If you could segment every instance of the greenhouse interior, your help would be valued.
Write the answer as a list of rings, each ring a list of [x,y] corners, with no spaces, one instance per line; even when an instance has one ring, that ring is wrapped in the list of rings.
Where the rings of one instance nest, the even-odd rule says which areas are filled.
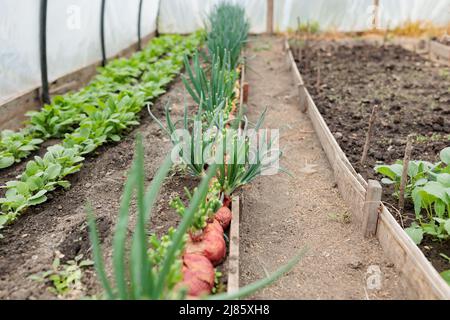
[[[56,300],[73,301],[100,300],[171,300],[168,314],[206,316],[269,316],[282,311],[271,303],[286,300],[450,300],[450,0],[78,0],[0,0],[0,300]],[[210,300],[228,301],[210,306]]]

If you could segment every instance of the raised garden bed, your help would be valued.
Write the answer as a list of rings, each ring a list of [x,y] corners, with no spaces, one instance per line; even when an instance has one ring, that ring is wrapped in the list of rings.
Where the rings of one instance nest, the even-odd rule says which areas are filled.
[[[341,45],[337,43],[322,42],[309,44],[308,48],[302,51],[302,58],[298,67],[287,42],[288,62],[293,71],[294,79],[299,87],[301,108],[308,111],[322,144],[333,167],[339,188],[357,221],[362,223],[366,199],[367,184],[366,179],[376,178],[373,168],[377,161],[394,161],[403,157],[406,136],[415,129],[425,137],[415,150],[413,155],[428,156],[430,160],[436,160],[436,156],[442,148],[448,146],[447,134],[450,128],[446,123],[449,114],[448,93],[449,84],[441,70],[417,55],[398,47],[380,47],[365,43]],[[423,254],[403,230],[383,204],[379,210],[378,224],[376,232],[381,245],[388,256],[402,273],[406,282],[411,289],[411,297],[431,299],[450,299],[450,289]],[[381,107],[366,166],[359,165],[370,115],[375,103]]]

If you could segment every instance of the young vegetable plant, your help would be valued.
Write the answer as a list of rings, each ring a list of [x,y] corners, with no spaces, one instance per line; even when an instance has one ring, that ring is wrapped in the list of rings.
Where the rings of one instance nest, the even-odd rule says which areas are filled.
[[[161,299],[186,298],[186,290],[174,286],[175,280],[179,279],[178,268],[186,233],[191,226],[195,215],[208,192],[208,187],[216,169],[214,164],[203,178],[190,203],[177,230],[169,232],[169,236],[161,241],[165,243],[157,242],[151,249],[146,234],[146,226],[162,184],[172,165],[170,156],[166,159],[154,177],[149,188],[146,193],[144,189],[145,173],[142,141],[138,137],[136,156],[125,186],[118,217],[118,221],[113,240],[113,255],[114,283],[106,276],[99,237],[96,227],[93,211],[88,206],[88,221],[96,270],[105,292],[106,298],[111,299]],[[304,254],[306,250],[302,250],[299,254],[286,265],[267,278],[245,287],[238,292],[230,295],[223,294],[212,297],[219,299],[234,299],[248,295],[273,282],[294,267]],[[137,210],[137,222],[132,237],[131,249],[127,257],[126,250],[126,243],[128,230],[130,203],[134,192],[136,192]]]
[[[197,176],[202,176],[208,165],[209,156],[213,151],[215,143],[218,137],[219,128],[223,128],[224,126],[222,113],[218,110],[222,110],[222,106],[212,114],[213,118],[203,122],[205,114],[200,106],[197,113],[191,118],[186,104],[184,108],[184,113],[182,121],[182,126],[177,126],[180,121],[174,122],[170,114],[169,103],[165,105],[165,112],[167,127],[151,112],[150,104],[148,107],[148,111],[150,115],[167,134],[169,136],[174,147],[172,153],[177,159],[179,163],[185,165],[188,169],[190,174]]]
[[[105,273],[94,216],[91,209],[88,210],[88,219],[95,263],[98,274],[104,288],[108,299],[165,299],[184,296],[183,290],[176,294],[172,291],[174,287],[172,267],[181,256],[186,232],[191,225],[195,214],[207,192],[209,183],[214,173],[214,166],[203,179],[197,191],[193,196],[189,207],[185,212],[183,219],[177,230],[170,237],[170,243],[158,259],[148,259],[159,255],[149,249],[145,228],[151,215],[152,208],[157,198],[163,181],[167,175],[172,165],[170,157],[165,160],[155,176],[149,189],[146,193],[144,189],[145,174],[142,142],[139,136],[137,146],[136,156],[133,166],[126,183],[120,209],[118,222],[114,238],[114,245],[113,254],[115,285],[112,285]],[[133,233],[131,249],[129,257],[126,256],[125,249],[131,197],[136,190],[137,207],[137,223]]]
[[[16,162],[20,162],[20,159],[27,157],[32,152],[38,149],[38,147],[44,140],[36,138],[31,134],[21,131],[16,133],[16,132],[9,130],[5,130],[1,132],[0,149],[0,169],[2,169],[10,166]]]
[[[223,63],[226,62],[225,55],[229,55],[230,67],[233,69],[237,68],[240,61],[241,50],[247,41],[250,25],[245,15],[245,10],[242,6],[224,2],[222,2],[215,7],[208,18],[208,26],[209,31],[207,37],[207,46],[211,61],[216,57]]]
[[[222,204],[219,198],[220,186],[217,182],[213,182],[209,188],[208,192],[202,200],[198,210],[194,213],[194,217],[192,225],[189,229],[189,233],[193,239],[199,238],[202,236],[204,228],[206,227],[208,222],[212,221],[214,218],[214,214],[221,208]],[[178,214],[182,217],[185,215],[187,208],[181,199],[178,197],[173,199],[170,204],[172,208],[176,210]],[[185,187],[185,192],[188,200],[191,202],[193,197],[192,193]],[[194,189],[194,193],[197,192],[197,188]]]
[[[227,113],[230,112],[231,103],[235,96],[235,85],[238,79],[238,74],[231,66],[229,54],[225,53],[224,57],[225,61],[223,63],[217,55],[212,58],[211,69],[208,77],[207,70],[201,66],[198,53],[193,55],[193,67],[191,67],[189,60],[185,56],[185,66],[189,79],[183,75],[182,80],[187,90],[197,104],[207,113],[214,113],[222,104],[225,101],[226,106],[224,111]]]
[[[277,170],[284,171],[284,169],[276,166],[283,153],[273,146],[277,136],[268,137],[266,131],[259,132],[265,116],[267,108],[262,114],[252,131],[249,131],[248,122],[245,120],[244,130],[236,130],[228,128],[223,130],[218,144],[215,148],[215,161],[218,165],[217,177],[218,181],[221,186],[221,190],[226,196],[230,196],[235,190],[249,183],[259,176],[269,171]]]
[[[405,191],[405,197],[410,198],[413,189],[419,186],[423,186],[428,182],[428,178],[429,174],[435,167],[434,165],[428,162],[424,161],[410,161],[408,168],[408,182]],[[380,165],[375,167],[375,171],[380,174],[386,176],[380,181],[384,184],[389,185],[394,185],[394,197],[398,198],[401,180],[403,169],[403,161],[398,161],[392,165]]]
[[[421,161],[411,161],[408,170],[408,174],[409,180],[406,194],[413,202],[417,221],[405,230],[416,244],[420,244],[426,234],[439,241],[445,241],[450,240],[450,148],[446,148],[440,152],[441,161],[437,164]],[[398,188],[401,177],[402,168],[401,162],[390,166],[380,166],[376,167],[376,171],[388,177],[382,180],[385,184],[395,184],[396,191],[393,195],[398,195]]]
[[[52,265],[52,269],[47,271],[30,276],[30,279],[38,282],[45,283],[50,282],[51,286],[47,289],[54,294],[63,297],[72,294],[76,296],[81,294],[83,290],[83,282],[82,284],[83,270],[95,264],[90,260],[83,260],[83,255],[79,255],[64,264],[60,262],[63,257],[58,251]]]
[[[48,151],[43,158],[36,156],[34,160],[27,163],[26,169],[21,176],[19,181],[13,181],[7,182],[3,188],[7,189],[5,197],[0,199],[2,214],[0,217],[0,227],[15,220],[22,211],[31,206],[45,202],[47,198],[46,194],[50,191],[56,190],[57,185],[66,188],[70,187],[70,183],[63,178],[78,171],[84,158],[80,157],[76,149],[69,149],[65,148],[60,145],[56,145],[48,148]]]

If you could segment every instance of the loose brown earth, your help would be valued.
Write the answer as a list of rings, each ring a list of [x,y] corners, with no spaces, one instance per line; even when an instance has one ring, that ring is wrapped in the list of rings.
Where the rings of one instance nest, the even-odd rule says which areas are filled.
[[[450,145],[450,83],[449,68],[440,66],[398,46],[381,46],[367,43],[363,41],[337,42],[307,42],[299,57],[296,49],[298,65],[310,93],[333,134],[355,168],[366,179],[380,179],[373,169],[376,164],[384,163],[391,164],[399,159],[403,159],[406,141],[409,134],[417,135],[412,154],[413,159],[437,162],[441,150]],[[440,244],[427,237],[421,247],[425,254],[440,272],[450,268],[449,264],[441,257],[440,253],[450,254],[450,247],[448,243]],[[372,108],[376,105],[380,106],[366,165],[361,165],[360,161]],[[409,226],[414,219],[412,203],[407,203],[409,212],[398,221],[405,227]],[[395,209],[397,202],[391,195],[393,191],[385,187],[383,200]]]
[[[240,258],[241,284],[243,285],[264,277],[285,263],[305,246],[309,248],[305,258],[288,274],[276,283],[256,294],[253,298],[270,299],[404,299],[406,295],[394,266],[385,259],[377,241],[363,239],[359,226],[351,223],[351,217],[338,192],[332,171],[308,117],[299,110],[297,92],[285,62],[281,38],[254,38],[250,44],[248,81],[250,85],[248,115],[252,121],[268,106],[266,128],[280,129],[280,147],[285,152],[281,163],[294,177],[282,174],[260,178],[244,190],[241,229],[241,254]],[[366,284],[368,268],[373,265],[379,266],[383,275],[381,290],[368,290]]]
[[[81,253],[86,258],[91,258],[91,250],[86,223],[85,205],[89,202],[96,211],[98,226],[102,237],[103,247],[107,261],[107,270],[111,273],[111,251],[112,232],[114,227],[126,176],[132,162],[135,145],[135,137],[138,132],[142,135],[145,149],[145,166],[148,184],[171,148],[168,138],[144,109],[141,125],[134,130],[121,142],[115,145],[108,145],[99,149],[96,154],[87,158],[81,171],[70,177],[72,187],[67,191],[60,190],[55,192],[47,203],[30,209],[11,226],[3,230],[4,239],[0,241],[0,299],[55,299],[54,295],[47,290],[47,286],[28,279],[30,275],[50,269],[57,250],[64,255],[64,261],[70,260]],[[188,178],[179,173],[173,173],[165,182],[151,219],[150,232],[160,236],[167,231],[169,227],[176,227],[179,221],[178,215],[167,204],[173,197],[184,194],[183,187],[193,189],[197,184],[196,179]],[[154,109],[158,117],[163,118],[162,110],[169,100],[172,104],[175,118],[181,117],[186,94],[182,82],[177,80],[167,94],[157,100]],[[85,286],[84,290],[64,298],[79,298],[86,295],[98,294],[101,290],[92,268],[86,271],[83,282]],[[23,163],[2,173],[0,180],[4,182],[13,178],[22,171]]]

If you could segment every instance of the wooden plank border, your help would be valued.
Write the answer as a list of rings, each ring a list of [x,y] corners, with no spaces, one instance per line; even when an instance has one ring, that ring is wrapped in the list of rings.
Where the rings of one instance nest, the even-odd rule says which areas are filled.
[[[239,248],[240,230],[239,232],[241,202],[239,197],[235,196],[232,200],[232,208],[231,208],[233,216],[230,227],[229,248],[229,264],[228,269],[227,292],[230,293],[234,293],[239,291],[239,280],[240,276],[239,267],[239,254],[240,256]]]
[[[229,240],[229,263],[228,268],[227,291],[229,293],[234,293],[239,291],[239,281],[240,277],[239,266],[239,257],[240,253],[239,251],[240,229],[239,231],[240,220],[241,204],[242,198],[235,196],[232,199],[231,209],[232,213],[232,219],[230,227]],[[245,59],[246,55],[245,50],[242,54],[243,62],[241,66],[240,83],[239,112],[244,112],[244,89],[246,81],[246,63]]]
[[[450,65],[450,46],[445,45],[436,41],[432,40],[431,42],[430,40],[430,57],[444,63],[448,65]]]
[[[21,92],[0,104],[0,130],[8,129],[15,130],[19,129],[27,118],[25,115],[26,111],[37,110],[42,106],[41,95],[42,88],[39,86],[27,91]],[[101,66],[101,59],[91,65],[75,70],[61,77],[50,83],[50,95],[60,95],[70,91],[77,90],[85,86],[97,72],[97,68]],[[124,57],[128,57],[138,50],[138,42],[117,53],[112,59]],[[155,32],[142,39],[142,42],[146,44],[155,36]]]
[[[435,299],[450,300],[450,288],[420,250],[400,226],[386,207],[382,204],[377,229],[377,237],[388,259],[394,263],[408,289],[407,293],[411,298],[422,299]],[[307,111],[324,150],[333,169],[340,192],[344,200],[349,207],[357,223],[361,224],[367,187],[367,183],[355,170],[330,131],[313,100],[305,87],[300,93],[307,102]],[[303,83],[300,72],[296,65],[287,40],[285,40],[285,47],[287,54],[288,67],[292,69],[294,80],[298,83]]]

